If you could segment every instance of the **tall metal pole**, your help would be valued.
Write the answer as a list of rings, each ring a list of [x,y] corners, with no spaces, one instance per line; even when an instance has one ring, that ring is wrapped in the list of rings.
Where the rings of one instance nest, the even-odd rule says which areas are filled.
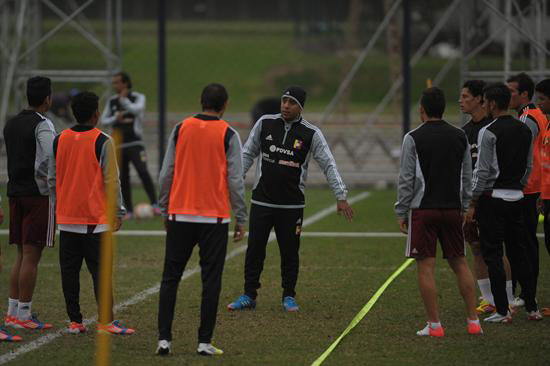
[[[511,27],[507,27],[505,31],[504,59],[504,68],[505,78],[508,78],[511,72],[511,59],[512,51],[511,46],[512,40]],[[506,0],[505,5],[505,10],[506,18],[510,23],[512,20],[512,4],[511,0]]]
[[[16,27],[15,39],[8,59],[6,75],[6,81],[4,82],[1,100],[0,103],[0,123],[4,123],[8,112],[10,91],[14,82],[17,65],[17,59],[20,53],[22,41],[26,15],[28,2],[27,0],[22,0],[19,4],[17,19],[15,27]]]
[[[403,120],[402,124],[403,136],[410,130],[410,110],[411,88],[411,78],[410,55],[411,42],[410,33],[411,24],[410,9],[410,0],[403,0],[403,14],[402,47],[402,67],[403,81],[402,116]]]
[[[535,6],[536,12],[536,29],[537,39],[540,43],[545,44],[546,40],[544,26],[545,15],[547,14],[547,5],[546,1],[537,1]],[[546,66],[545,65],[546,57],[544,53],[540,50],[538,50],[537,55],[537,60],[536,69],[541,73],[541,79]]]
[[[165,113],[166,103],[165,99],[166,95],[165,70],[165,23],[166,19],[165,14],[165,0],[159,0],[158,3],[158,130],[159,166],[159,172],[161,168],[164,156],[165,146]]]

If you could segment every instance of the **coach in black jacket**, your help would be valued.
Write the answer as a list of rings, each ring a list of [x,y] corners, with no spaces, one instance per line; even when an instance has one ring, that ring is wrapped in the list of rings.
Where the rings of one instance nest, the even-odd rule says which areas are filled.
[[[244,170],[245,174],[252,165],[255,158],[259,156],[256,168],[256,180],[253,188],[248,245],[245,262],[245,294],[227,307],[231,310],[238,310],[246,308],[254,308],[257,291],[261,286],[259,280],[266,254],[266,247],[271,229],[275,229],[281,254],[281,262],[283,297],[283,305],[286,311],[298,311],[298,306],[294,298],[299,266],[299,252],[300,236],[305,202],[304,193],[309,161],[312,157],[317,161],[325,175],[336,197],[338,213],[351,220],[353,216],[353,211],[346,200],[347,190],[337,170],[335,162],[328,145],[321,131],[300,116],[307,96],[301,87],[288,87],[281,96],[281,114],[264,115],[257,121],[243,149]]]

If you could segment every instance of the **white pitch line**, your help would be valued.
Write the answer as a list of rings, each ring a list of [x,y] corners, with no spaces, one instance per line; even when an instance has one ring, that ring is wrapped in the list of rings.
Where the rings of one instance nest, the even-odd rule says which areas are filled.
[[[406,236],[400,232],[319,232],[301,231],[301,237],[310,237],[314,238],[318,237],[323,238],[323,237],[330,238],[344,237],[353,238],[403,238]],[[130,237],[137,236],[162,237],[166,235],[165,231],[155,230],[127,230],[118,232],[117,235]],[[538,233],[537,238],[544,238],[544,233]],[[228,235],[232,236],[234,232],[230,231]],[[248,232],[244,235],[248,237]],[[0,235],[3,234],[1,231]]]
[[[0,365],[8,362],[24,354],[39,348],[55,340],[64,334],[64,328],[57,331],[44,335],[33,341],[23,345],[15,349],[0,356]],[[140,292],[128,299],[114,306],[113,310],[115,313],[129,306],[134,305],[159,292],[160,288],[160,283]],[[336,211],[336,205],[332,205],[303,220],[302,226],[304,227],[312,224],[328,216]],[[243,245],[231,251],[226,257],[226,261],[246,251],[247,245]],[[368,197],[371,194],[368,192],[363,192],[351,198],[347,201],[351,204],[355,203]],[[181,279],[184,280],[195,274],[200,272],[200,266],[184,271]],[[93,324],[97,320],[97,316],[82,320],[85,325]],[[274,233],[270,233],[269,242],[275,239]],[[0,233],[1,234],[7,230],[2,230]]]

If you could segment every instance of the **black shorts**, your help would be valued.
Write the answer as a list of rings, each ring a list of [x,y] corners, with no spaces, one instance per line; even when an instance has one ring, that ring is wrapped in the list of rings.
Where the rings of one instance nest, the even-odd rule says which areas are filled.
[[[49,196],[28,196],[24,197],[9,197],[10,220],[9,227],[9,243],[19,245],[29,245],[41,247],[48,246],[53,248],[55,235],[55,217],[54,206],[50,205]]]

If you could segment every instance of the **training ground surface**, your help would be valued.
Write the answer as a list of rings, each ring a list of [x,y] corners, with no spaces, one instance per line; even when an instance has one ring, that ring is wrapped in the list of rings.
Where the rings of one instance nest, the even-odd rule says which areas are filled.
[[[200,277],[197,272],[182,280],[179,290],[174,327],[173,355],[164,359],[154,355],[157,341],[156,327],[158,291],[117,312],[114,316],[138,331],[131,337],[112,337],[112,365],[119,365],[287,365],[309,365],[327,349],[382,284],[404,261],[404,237],[310,237],[306,235],[302,238],[300,275],[297,289],[300,312],[293,314],[283,313],[281,305],[280,273],[278,248],[274,242],[270,242],[256,311],[232,312],[225,311],[225,306],[242,292],[244,254],[238,253],[226,261],[218,320],[213,343],[225,351],[224,355],[214,360],[202,358],[195,354],[200,302]],[[522,310],[515,316],[512,325],[484,325],[485,336],[470,336],[466,334],[464,308],[455,285],[454,277],[444,261],[438,256],[437,281],[440,290],[441,318],[447,334],[442,340],[415,337],[415,331],[424,326],[425,316],[417,288],[414,263],[393,282],[366,316],[350,333],[325,361],[324,365],[394,365],[453,364],[550,365],[550,317],[538,323],[527,322]],[[61,287],[57,248],[44,250],[33,307],[40,319],[54,323],[54,330],[45,332],[18,331],[25,341],[18,344],[0,343],[0,362],[12,351],[37,344],[36,340],[43,339],[44,344],[30,352],[18,354],[8,365],[89,365],[94,363],[95,333],[91,331],[83,335],[55,335],[67,323]],[[117,236],[114,283],[115,287],[115,303],[120,304],[147,289],[154,288],[160,281],[163,258],[163,236]],[[354,204],[356,217],[351,225],[333,213],[305,228],[303,232],[397,232],[397,227],[392,208],[395,197],[394,191],[373,191],[370,196]],[[0,235],[3,269],[0,282],[0,303],[4,312],[7,295],[7,280],[16,249],[6,244],[8,236]],[[550,258],[541,242],[541,270],[538,299],[541,306],[550,306]],[[305,219],[334,203],[331,193],[327,190],[309,189]],[[93,318],[96,313],[90,276],[84,267],[81,276],[81,302],[84,318]],[[122,226],[124,230],[162,230],[161,219],[144,221],[129,221]],[[198,256],[195,252],[187,269],[196,268]],[[228,253],[240,247],[243,243],[230,243]],[[143,192],[135,192],[136,202],[143,201]],[[355,189],[349,197],[362,193]],[[6,221],[0,228],[7,229]]]

